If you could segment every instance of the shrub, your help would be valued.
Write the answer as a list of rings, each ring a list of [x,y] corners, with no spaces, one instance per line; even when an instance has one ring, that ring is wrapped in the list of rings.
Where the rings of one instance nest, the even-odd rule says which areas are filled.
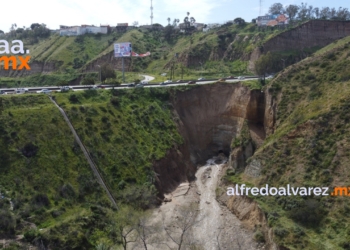
[[[16,224],[15,219],[11,213],[10,211],[0,209],[0,234],[11,235],[13,235],[15,232],[15,226]]]
[[[114,106],[119,106],[120,103],[118,98],[116,97],[112,97],[110,100],[111,104]]]
[[[325,216],[326,212],[318,201],[311,199],[307,199],[309,200],[303,200],[300,204],[299,206],[294,208],[290,211],[289,216],[291,218],[295,221],[300,223],[306,226],[310,226],[317,227],[323,218]]]
[[[95,83],[95,79],[94,79],[90,77],[86,77],[81,81],[81,85],[94,85]]]
[[[67,199],[74,198],[75,198],[76,194],[74,189],[70,183],[67,183],[60,187],[59,192],[60,196]]]
[[[79,100],[76,94],[71,94],[68,99],[70,99],[68,100],[72,103],[78,103],[79,101]]]
[[[48,207],[50,205],[50,201],[47,195],[45,194],[38,194],[34,196],[32,200],[32,204],[36,206],[41,207],[43,206]]]
[[[21,150],[22,154],[26,157],[28,158],[33,157],[36,155],[39,149],[37,146],[30,142],[31,143],[27,143]]]
[[[265,238],[263,232],[262,234],[261,230],[257,230],[257,231],[254,236],[254,239],[259,242],[265,242]]]

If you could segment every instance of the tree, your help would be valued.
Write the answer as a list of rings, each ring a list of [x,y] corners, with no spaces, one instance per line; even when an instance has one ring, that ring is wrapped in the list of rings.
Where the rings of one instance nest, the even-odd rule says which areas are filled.
[[[330,9],[330,15],[329,19],[333,19],[331,20],[337,19],[337,12],[335,8],[331,8],[333,9]]]
[[[184,19],[184,24],[185,28],[184,28],[186,33],[191,33],[191,32],[194,28],[193,24],[194,24],[196,20],[195,19],[194,17],[189,17],[190,13],[188,12],[187,11],[187,15]]]
[[[279,66],[280,60],[279,58],[278,58],[270,52],[267,53],[267,54],[260,56],[260,57],[255,63],[255,69],[256,73],[260,76],[263,76],[265,81],[265,75],[272,72],[277,71],[280,69],[280,64]]]
[[[38,23],[34,23],[33,24],[32,23],[30,27],[33,31],[35,28],[42,26]]]
[[[312,5],[310,5],[307,9],[307,19],[312,19],[313,17],[314,10]]]
[[[274,3],[269,9],[268,13],[272,15],[274,15],[283,14],[285,11],[283,5],[280,3]]]
[[[307,19],[308,18],[307,14],[308,12],[308,8],[306,3],[301,3],[301,5],[299,7],[298,19],[303,21]]]
[[[138,21],[134,21],[132,24],[133,26],[138,27],[139,24]]]
[[[138,218],[138,222],[136,230],[139,238],[141,242],[141,244],[144,248],[146,250],[148,249],[148,245],[152,245],[154,242],[151,241],[154,235],[158,232],[159,232],[159,228],[158,225],[150,225],[150,223],[148,221],[149,214],[145,213]]]
[[[314,14],[316,19],[319,19],[320,15],[320,11],[318,7],[314,8]]]
[[[168,24],[169,27],[170,25],[170,21],[171,21],[170,17],[167,18]]]
[[[173,22],[173,26],[176,27],[180,20],[178,19],[174,19]]]
[[[188,233],[191,228],[198,223],[202,219],[197,219],[197,212],[196,205],[193,203],[188,206],[178,209],[177,220],[171,225],[166,226],[163,217],[163,227],[167,235],[170,239],[173,242],[177,245],[177,249],[180,250],[182,247],[187,246],[187,249],[192,249],[188,246],[193,246],[196,244],[192,240]]]
[[[235,24],[239,25],[240,26],[244,25],[245,24],[245,20],[239,17],[237,18],[236,18],[233,20]]]
[[[166,41],[170,43],[171,42],[173,41],[174,31],[174,26],[170,25],[166,26],[163,32],[164,32],[164,37]]]
[[[103,82],[108,78],[116,79],[114,78],[116,78],[116,74],[114,70],[111,66],[110,64],[103,64],[101,67],[101,81]]]
[[[115,216],[115,221],[112,222],[112,225],[110,229],[110,233],[115,243],[120,244],[122,245],[124,250],[126,250],[129,243],[136,242],[137,238],[136,230],[137,226],[137,224],[138,212],[131,207],[123,206],[119,208],[119,210]]]
[[[323,7],[320,11],[320,19],[329,19],[330,17],[330,8],[328,7]]]
[[[0,30],[0,35],[5,33],[4,32],[4,31]]]
[[[111,246],[110,248],[106,243],[100,243],[96,246],[96,250],[111,250]]]
[[[293,4],[286,6],[285,9],[286,14],[289,16],[291,22],[293,22],[298,12],[299,8],[297,5],[291,5]]]
[[[348,20],[350,18],[350,14],[347,8],[345,8],[339,7],[338,11],[337,12],[337,19],[340,20]]]

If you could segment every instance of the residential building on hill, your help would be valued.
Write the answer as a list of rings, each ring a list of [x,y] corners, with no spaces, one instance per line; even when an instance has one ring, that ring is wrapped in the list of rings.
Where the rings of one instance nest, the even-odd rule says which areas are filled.
[[[99,33],[106,34],[108,33],[109,25],[104,25],[99,27],[92,25],[71,26],[68,26],[60,25],[60,30],[59,32],[60,36],[74,36],[81,35],[89,33],[95,34]]]

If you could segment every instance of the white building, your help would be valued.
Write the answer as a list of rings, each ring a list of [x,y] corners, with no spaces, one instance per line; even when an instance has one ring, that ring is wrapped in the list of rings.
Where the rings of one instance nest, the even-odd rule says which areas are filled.
[[[62,26],[59,27],[61,28],[59,32],[60,36],[74,36],[81,35],[89,33],[96,34],[98,33],[107,34],[108,30],[108,27],[106,26],[101,26],[99,27],[90,25],[74,26],[69,27],[60,25]]]

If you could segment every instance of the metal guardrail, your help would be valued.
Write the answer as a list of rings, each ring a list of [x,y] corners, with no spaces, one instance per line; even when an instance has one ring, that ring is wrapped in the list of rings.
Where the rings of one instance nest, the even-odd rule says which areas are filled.
[[[45,86],[41,87],[28,87],[29,93],[37,93],[35,92],[43,89],[47,89],[55,91],[56,90],[60,90],[60,87],[48,86]],[[198,79],[187,80],[183,80],[180,82],[175,82],[167,83],[167,85],[173,85],[177,84],[186,83],[190,81],[202,82],[209,81],[216,81],[220,79],[214,79],[210,78],[212,79],[196,80]],[[74,85],[72,86],[68,86],[70,87],[74,90],[75,89],[92,89],[94,85]],[[106,88],[113,88],[118,89],[126,87],[129,87],[126,85],[130,84],[129,82],[128,84],[118,85],[100,85]],[[0,89],[1,90],[6,92],[9,94],[15,93],[15,89],[8,88],[2,89]],[[258,76],[242,76],[246,79],[254,79],[259,78]],[[157,83],[150,83],[144,85],[146,86],[156,86],[160,85],[161,82]],[[238,77],[231,78],[223,77],[223,79],[230,80],[239,80]]]

